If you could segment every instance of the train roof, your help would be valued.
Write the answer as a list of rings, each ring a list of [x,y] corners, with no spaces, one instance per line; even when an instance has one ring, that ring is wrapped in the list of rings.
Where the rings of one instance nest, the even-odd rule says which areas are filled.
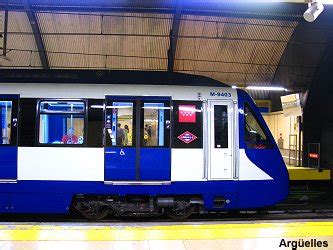
[[[5,69],[0,71],[0,83],[68,83],[111,84],[133,84],[156,85],[170,85],[193,86],[203,86],[226,87],[231,87],[228,85],[208,77],[188,74],[175,72],[155,71],[144,71],[122,70],[77,70],[55,69],[50,69],[46,70],[40,69]]]
[[[23,69],[2,69],[0,72],[0,83],[64,83],[108,84],[132,84],[155,85],[169,85],[192,86],[203,86],[226,87],[230,87],[229,85],[207,77],[189,74],[175,72],[155,71],[144,71],[122,70],[77,70],[55,69],[46,69],[48,70],[40,69],[29,70]]]

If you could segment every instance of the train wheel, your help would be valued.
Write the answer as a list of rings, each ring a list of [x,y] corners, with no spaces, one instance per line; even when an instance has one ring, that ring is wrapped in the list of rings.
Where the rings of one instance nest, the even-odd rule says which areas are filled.
[[[183,220],[188,218],[192,215],[195,210],[195,207],[193,206],[189,206],[182,209],[169,208],[165,209],[165,213],[170,219],[177,220]]]
[[[90,201],[82,204],[78,210],[86,219],[93,220],[99,220],[103,219],[109,215],[110,211],[111,210],[107,207],[103,205],[102,205],[97,201]]]

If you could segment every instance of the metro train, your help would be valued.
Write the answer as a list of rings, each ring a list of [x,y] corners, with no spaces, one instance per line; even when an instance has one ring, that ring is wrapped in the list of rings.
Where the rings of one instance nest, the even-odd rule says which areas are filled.
[[[118,75],[115,81],[92,82],[82,79],[55,82],[48,79],[42,81],[38,77],[28,82],[0,82],[1,131],[0,144],[0,213],[20,213],[65,214],[76,211],[89,219],[101,219],[111,214],[118,216],[152,216],[164,214],[174,219],[185,219],[193,213],[252,209],[271,206],[283,200],[288,194],[288,172],[277,146],[255,103],[245,91],[233,88],[209,78],[177,73],[155,72],[108,72],[108,76]],[[156,74],[164,81],[157,81]]]

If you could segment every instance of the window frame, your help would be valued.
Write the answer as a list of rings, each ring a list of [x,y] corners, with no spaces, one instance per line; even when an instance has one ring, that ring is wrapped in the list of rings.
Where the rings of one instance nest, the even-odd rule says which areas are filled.
[[[267,132],[266,129],[264,129],[262,124],[259,119],[256,113],[252,107],[251,107],[250,103],[246,102],[244,104],[244,142],[247,148],[250,149],[269,149],[273,148],[273,143],[271,138]],[[266,139],[265,141],[257,142],[251,142],[246,140],[246,130],[247,132],[246,123],[246,111],[245,113],[246,107],[249,109],[252,115],[262,131],[266,137]],[[261,144],[266,146],[265,148],[255,147],[257,144]]]
[[[228,109],[228,105],[222,104],[215,104],[214,107],[214,115],[213,119],[214,131],[214,148],[217,149],[226,149],[230,148],[229,144],[230,144],[229,131],[230,131],[229,116]],[[216,118],[216,107],[221,107],[226,108],[226,112],[227,116],[226,118],[227,122],[227,134],[226,138],[227,138],[226,142],[226,146],[224,145],[221,147],[217,147],[217,141],[216,143],[217,135],[217,126],[215,116]],[[224,117],[221,117],[221,122],[223,118]],[[219,138],[222,139],[222,138],[223,137]],[[222,111],[223,113],[223,110]]]
[[[18,115],[17,105],[18,105],[14,98],[8,97],[1,98],[0,96],[0,101],[7,102],[11,102],[11,106],[10,125],[10,133],[9,137],[10,143],[6,144],[0,144],[0,147],[17,146],[17,134],[18,128],[17,130],[18,124],[18,120],[15,127],[13,124],[14,114],[16,114],[17,117],[16,118],[17,120]],[[15,108],[17,110],[15,113]],[[0,111],[1,112],[1,108]],[[2,115],[1,113],[0,114]]]
[[[103,126],[104,134],[105,138],[103,139],[105,148],[136,148],[136,139],[137,141],[136,134],[136,123],[137,115],[136,117],[137,101],[135,100],[129,100],[123,99],[125,100],[120,100],[108,99],[113,103],[131,103],[133,104],[132,109],[132,145],[112,145],[112,143],[111,139],[108,138],[108,132],[106,126],[106,117],[108,113],[107,110],[107,101],[105,101],[105,111],[103,117]]]
[[[139,107],[137,107],[138,111],[140,115],[140,139],[139,137],[140,148],[171,148],[171,129],[172,131],[171,125],[172,121],[171,116],[172,118],[172,102],[168,100],[158,100],[152,99],[142,100],[143,99],[139,100]],[[164,117],[164,144],[163,146],[155,145],[156,146],[148,145],[144,145],[144,110],[145,112],[144,105],[146,103],[154,103],[152,104],[158,103],[162,103],[166,106],[163,107],[168,109],[163,109],[165,110]],[[170,126],[171,127],[167,128],[165,123],[168,119],[170,122]]]
[[[76,98],[78,99],[64,98],[46,98],[48,99],[42,98],[44,99],[37,99],[36,106],[36,132],[35,136],[36,140],[36,144],[41,147],[87,147],[88,129],[87,127],[88,123],[88,103],[87,99],[82,99]],[[40,124],[41,114],[54,115],[83,115],[84,117],[84,130],[83,143],[81,144],[58,144],[44,143],[40,143],[39,139],[40,131]],[[40,106],[41,102],[46,102],[49,101],[70,102],[83,102],[84,106],[84,111],[80,113],[81,112],[49,112],[51,113],[45,112],[41,112],[40,110]]]

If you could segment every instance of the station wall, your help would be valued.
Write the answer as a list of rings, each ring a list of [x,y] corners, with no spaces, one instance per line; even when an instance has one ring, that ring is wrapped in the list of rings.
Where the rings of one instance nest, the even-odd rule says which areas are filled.
[[[264,114],[262,114],[275,140],[279,147],[285,162],[289,164],[289,149],[291,150],[291,156],[293,160],[290,161],[290,165],[296,165],[295,156],[295,147],[289,147],[289,140],[291,139],[290,143],[293,145],[297,143],[297,150],[299,150],[299,136],[303,136],[302,133],[299,135],[299,124],[296,116],[285,117],[282,111],[275,112]],[[290,135],[296,135],[296,137],[289,138]],[[301,149],[302,151],[302,144]]]

